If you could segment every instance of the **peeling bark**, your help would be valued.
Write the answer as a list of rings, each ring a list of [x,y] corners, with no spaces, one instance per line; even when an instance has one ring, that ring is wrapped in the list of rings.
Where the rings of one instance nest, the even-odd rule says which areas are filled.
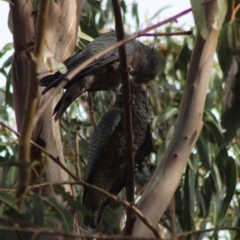
[[[33,52],[35,36],[38,37],[39,32],[35,32],[35,27],[33,17],[34,10],[32,5],[32,1],[26,0],[16,0],[10,5],[13,28],[13,36],[15,52],[12,67],[12,77],[14,102],[17,127],[19,132],[21,132],[22,121],[25,108],[25,104],[27,92],[27,81],[30,73],[31,63],[30,57]],[[43,57],[41,66],[37,73],[47,73],[52,68],[57,68],[57,63],[62,61],[71,56],[74,51],[81,10],[83,4],[83,0],[76,0],[72,1],[62,0],[57,1],[51,1],[50,9],[48,17],[49,21],[46,28],[45,37],[43,47]],[[42,116],[35,127],[32,138],[35,142],[44,147],[55,156],[58,156],[61,162],[64,162],[60,135],[59,124],[54,122],[52,116],[52,108],[55,103],[51,103]],[[48,166],[45,176],[45,181],[52,182],[68,180],[68,175],[57,165],[50,160]],[[44,162],[40,151],[31,147],[31,160],[37,160]],[[48,95],[41,97],[41,90],[39,87],[38,96],[38,106],[36,110],[47,100]],[[48,187],[43,190],[43,196],[52,196],[53,192]],[[55,230],[59,229],[60,224],[56,223],[54,227]],[[41,21],[41,17],[38,17],[36,25],[38,27],[38,21]],[[44,170],[42,168],[36,170],[40,172]],[[32,176],[32,182],[37,177]],[[44,3],[39,0],[39,4]]]
[[[42,72],[44,73],[48,72],[50,68],[57,69],[57,64],[72,55],[75,49],[77,28],[78,28],[83,1],[82,0],[68,1],[63,0],[56,2],[52,1],[50,6],[49,19],[49,23],[46,30],[44,45],[44,56],[42,68]],[[59,96],[57,96],[44,112],[42,116],[39,120],[34,134],[33,139],[43,144],[47,151],[51,152],[54,156],[58,156],[60,161],[64,162],[60,132],[59,123],[54,121],[52,114],[54,105],[55,106]],[[45,180],[49,182],[54,182],[60,180],[68,180],[68,176],[58,165],[49,160],[48,169],[46,173]],[[39,108],[45,103],[51,94],[51,92],[41,96],[42,89],[40,89],[39,94],[40,103],[39,104]],[[53,194],[51,189],[48,187],[43,189],[45,190],[43,194],[48,196]],[[66,189],[71,192],[69,187]]]

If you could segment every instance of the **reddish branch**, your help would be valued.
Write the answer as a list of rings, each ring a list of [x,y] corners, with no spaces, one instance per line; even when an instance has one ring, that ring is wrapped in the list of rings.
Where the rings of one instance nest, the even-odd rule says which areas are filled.
[[[126,152],[126,162],[127,172],[126,189],[126,193],[127,201],[134,205],[134,188],[135,184],[134,173],[134,166],[133,143],[132,124],[131,101],[130,85],[128,71],[128,66],[126,54],[126,49],[124,44],[119,47],[119,55],[121,72],[120,73],[122,81],[123,95],[123,108],[125,136]],[[112,3],[115,20],[115,26],[117,38],[117,41],[120,41],[124,39],[124,31],[121,11],[120,4],[118,0],[112,0]],[[125,235],[131,235],[133,227],[133,223],[132,218],[133,220],[134,215],[131,209],[127,209],[127,218],[125,230]]]
[[[153,37],[166,36],[170,36],[185,35],[192,35],[193,32],[191,31],[181,31],[183,32],[179,32],[165,33],[148,33],[142,34],[138,37],[148,36],[146,37]]]

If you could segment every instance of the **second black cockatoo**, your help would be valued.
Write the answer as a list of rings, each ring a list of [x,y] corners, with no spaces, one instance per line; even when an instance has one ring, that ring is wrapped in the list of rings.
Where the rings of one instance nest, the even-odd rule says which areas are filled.
[[[117,194],[125,187],[126,181],[126,157],[125,152],[126,147],[124,129],[123,112],[121,95],[118,95],[117,103],[114,108],[108,111],[102,118],[95,129],[92,135],[88,152],[88,162],[85,173],[85,181],[103,189],[113,194]],[[150,127],[148,123],[148,112],[147,101],[146,84],[137,84],[131,87],[131,94],[134,96],[132,106],[133,145],[135,146],[134,155],[135,164],[140,166],[146,156],[150,153],[152,146],[152,136],[150,131]],[[102,212],[105,206],[109,203],[109,199],[105,196],[93,190],[85,188],[83,198],[83,205],[92,212],[93,216],[92,217],[88,216],[84,218],[84,224],[92,228],[96,228],[100,221]]]
[[[117,91],[121,82],[119,71],[119,59],[118,48],[87,67],[79,73],[65,86],[66,90],[54,109],[55,119],[56,121],[75,99],[85,92],[87,91],[110,90]],[[134,40],[126,44],[126,50],[129,69],[131,69],[130,74],[138,79],[138,83],[147,83],[157,75],[158,59],[153,48],[145,45],[136,40]],[[44,87],[43,94],[53,87],[57,87],[67,74],[85,61],[103,50],[116,43],[116,32],[112,32],[100,36],[90,43],[81,51],[64,61],[67,68],[67,73],[61,74],[58,70],[55,74],[46,76],[40,80],[39,84]],[[125,38],[130,35],[125,34]]]

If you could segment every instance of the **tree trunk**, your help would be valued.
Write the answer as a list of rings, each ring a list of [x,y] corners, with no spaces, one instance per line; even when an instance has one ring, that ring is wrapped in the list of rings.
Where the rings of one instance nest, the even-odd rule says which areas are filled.
[[[158,222],[163,214],[174,194],[180,181],[183,171],[186,166],[189,156],[197,140],[202,128],[202,119],[207,90],[212,66],[213,58],[217,43],[218,35],[218,31],[212,27],[216,11],[217,3],[216,1],[208,3],[206,17],[209,29],[209,34],[206,40],[205,40],[198,34],[192,56],[189,72],[183,97],[180,108],[178,117],[172,138],[161,160],[159,160],[159,164],[138,204],[139,209],[148,220],[155,226]],[[148,237],[151,235],[151,231],[137,218],[134,225],[133,234],[134,237]]]
[[[77,31],[79,23],[83,0],[68,1],[64,0],[56,2],[54,1],[51,2],[49,14],[48,18],[49,22],[47,26],[44,44],[44,59],[42,59],[42,72],[49,72],[45,65],[50,65],[53,70],[57,69],[57,64],[63,61],[73,54],[75,48]],[[64,162],[59,126],[59,122],[55,122],[52,116],[53,108],[55,106],[59,96],[57,96],[44,112],[37,125],[33,137],[33,139],[41,144],[43,144],[47,151],[56,157],[58,156],[60,161]],[[67,175],[57,164],[50,160],[48,165],[48,169],[45,180],[49,182],[63,181],[68,179]],[[48,99],[51,94],[51,91],[43,96],[39,95],[39,101],[40,99],[39,107],[41,107]],[[48,187],[44,189],[44,195],[48,196],[52,194],[52,190]]]
[[[10,6],[10,15],[12,22],[13,41],[15,50],[14,55],[12,66],[12,76],[13,94],[16,120],[17,128],[19,132],[21,131],[22,119],[27,91],[27,85],[29,64],[29,52],[32,52],[34,43],[35,33],[33,18],[31,16],[33,11],[33,7],[31,1],[21,0],[15,0]]]
[[[12,77],[14,102],[17,127],[18,131],[21,132],[22,121],[24,112],[27,88],[27,82],[29,74],[30,57],[33,52],[34,43],[34,39],[38,37],[38,29],[35,29],[42,17],[37,15],[36,26],[33,19],[35,12],[32,5],[32,1],[26,0],[16,0],[10,5],[13,29],[13,37],[15,50],[12,68]],[[71,56],[74,51],[81,10],[83,4],[83,0],[61,0],[57,1],[51,1],[44,42],[44,59],[41,59],[42,62],[41,73],[48,73],[49,69],[45,66],[50,65],[53,70],[57,70],[57,63],[62,61]],[[54,121],[52,117],[52,110],[56,100],[55,98],[54,101],[50,103],[37,123],[33,133],[32,139],[40,145],[46,148],[46,150],[56,157],[58,156],[60,161],[64,163],[61,140],[60,136],[59,123]],[[50,161],[45,176],[45,181],[53,183],[59,181],[68,180],[68,175],[56,164]],[[46,101],[51,93],[45,94],[42,98],[41,93],[42,89],[39,87],[38,102],[38,110]],[[31,159],[43,161],[41,152],[31,147]],[[52,196],[53,192],[48,188],[44,188],[42,192],[44,196]],[[59,230],[60,224],[56,224],[54,227],[55,230]],[[45,4],[44,1],[39,1],[38,5]],[[36,180],[36,176],[32,176],[32,181]],[[37,170],[42,172],[43,168]]]

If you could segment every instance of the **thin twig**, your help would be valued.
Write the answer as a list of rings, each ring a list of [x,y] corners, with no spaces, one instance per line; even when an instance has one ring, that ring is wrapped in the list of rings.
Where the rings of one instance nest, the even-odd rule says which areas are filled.
[[[235,20],[237,12],[238,12],[240,8],[240,4],[238,4],[234,9],[232,13],[231,19],[231,23],[232,22]]]
[[[185,35],[192,35],[193,31],[184,31],[182,32],[165,33],[145,33],[140,35],[139,37],[147,36],[148,37],[153,37],[166,36],[170,36]]]
[[[17,223],[19,226],[23,227],[24,226],[33,228],[37,228],[38,227],[37,225],[32,223],[33,222],[29,222],[22,220],[7,216],[2,215],[0,216],[1,224],[2,225],[3,225],[3,221],[5,221],[11,224],[11,226],[15,226],[13,225]]]
[[[60,235],[66,237],[80,238],[79,237],[86,239],[93,239],[105,240],[112,239],[141,240],[149,240],[152,238],[146,238],[127,236],[119,236],[113,235],[115,236],[103,235],[98,236],[96,235],[84,234],[80,234],[68,233],[60,231],[53,231],[49,229],[43,228],[30,228],[32,227],[27,228],[13,227],[4,226],[0,226],[0,231],[5,232],[14,232],[31,233],[35,233],[35,237],[41,234],[56,236]],[[199,234],[214,231],[214,228],[210,228],[212,229],[207,229],[195,231],[191,231],[183,233],[178,235],[180,237],[186,236],[190,234]],[[240,231],[240,227],[222,227],[219,231],[229,230],[230,231]]]
[[[79,180],[77,176],[76,176],[70,171],[66,168],[64,164],[61,163],[58,158],[55,158],[52,154],[48,152],[42,147],[33,141],[31,139],[30,143],[34,146],[36,147],[44,153],[57,164],[66,172],[75,180]],[[21,135],[17,132],[11,128],[1,121],[0,120],[0,125],[4,126],[6,128],[12,132],[18,137],[21,137]]]
[[[205,233],[214,231],[215,229],[216,228],[212,228],[208,229],[204,229],[200,230],[192,231],[185,232],[178,234],[178,238],[183,237],[189,235],[193,235]],[[231,231],[240,231],[240,227],[220,227],[218,231],[228,230]]]
[[[0,226],[0,231],[5,232],[17,232],[28,233],[32,233],[34,234],[32,238],[32,239],[36,239],[37,236],[42,235],[61,236],[66,237],[79,238],[79,237],[83,239],[95,239],[104,240],[113,239],[140,240],[150,240],[150,238],[138,238],[140,237],[135,238],[130,236],[119,236],[113,235],[115,236],[105,235],[97,235],[83,234],[69,233],[61,231],[54,231],[50,229],[42,228],[26,228],[14,227],[4,226]]]
[[[135,185],[134,170],[134,165],[133,144],[132,123],[131,100],[130,87],[130,83],[129,76],[127,71],[128,67],[127,57],[125,45],[124,44],[118,47],[121,73],[120,73],[122,81],[123,95],[123,113],[125,136],[125,143],[127,148],[126,151],[126,167],[127,171],[126,188],[126,197],[128,202],[134,204],[134,189]],[[117,41],[120,41],[124,39],[124,31],[122,17],[121,9],[120,5],[119,0],[112,0],[112,5],[114,14],[115,22],[115,27],[116,31]],[[131,209],[127,209],[127,217],[125,229],[124,234],[127,235],[131,235],[133,227],[134,214]]]
[[[42,114],[56,95],[60,93],[61,91],[67,84],[73,78],[85,68],[89,65],[97,61],[105,55],[110,52],[116,49],[120,46],[127,43],[148,32],[154,29],[164,25],[180,17],[185,15],[191,11],[192,11],[192,7],[188,9],[183,11],[165,20],[153,25],[135,33],[127,38],[126,38],[121,41],[120,41],[106,49],[95,55],[87,60],[82,64],[78,66],[68,74],[67,75],[63,81],[53,90],[51,95],[45,103],[37,112],[35,115],[35,119],[34,122],[36,123]]]
[[[76,128],[73,133],[75,137],[75,161],[77,173],[78,178],[81,179],[82,179],[81,174],[81,167],[80,154],[79,150],[78,137],[78,128]]]
[[[117,196],[113,195],[106,191],[93,185],[92,185],[80,180],[76,181],[65,181],[53,184],[60,184],[64,185],[67,184],[69,185],[74,184],[78,184],[84,187],[86,187],[92,190],[94,190],[104,195],[110,199],[111,200],[117,202],[127,208],[130,208],[147,227],[153,232],[154,236],[158,239],[160,239],[160,237],[158,232],[156,228],[146,219],[138,208],[130,203],[126,201],[119,199]],[[40,184],[36,187],[40,187],[44,186],[44,184]],[[44,183],[47,185],[49,185],[49,183]]]
[[[54,184],[65,185],[70,185],[77,184],[88,188],[92,190],[94,190],[106,196],[107,197],[111,200],[116,202],[127,208],[129,208],[137,215],[139,219],[141,219],[144,224],[153,232],[154,236],[158,239],[160,239],[159,233],[158,232],[156,228],[146,219],[138,208],[130,203],[126,201],[120,199],[116,196],[102,189],[90,184],[80,180],[76,180],[78,181],[64,181],[56,183],[44,183],[29,187],[32,188],[37,188],[46,186]]]
[[[51,183],[47,182],[34,185],[28,187],[28,190],[45,187],[51,185],[75,185],[77,184],[82,186],[96,191],[104,195],[113,201],[117,202],[118,203],[127,208],[131,208],[138,218],[141,219],[144,224],[153,232],[154,236],[158,239],[160,239],[159,233],[158,232],[154,227],[143,215],[139,209],[135,206],[126,201],[119,199],[117,196],[113,195],[106,191],[93,185],[92,185],[80,180],[76,180],[78,181],[66,181]]]
[[[193,9],[190,8],[186,10],[167,19],[163,21],[146,28],[140,31],[135,33],[127,38],[124,39],[111,46],[107,49],[102,51],[94,56],[90,58],[82,64],[78,66],[66,76],[65,81],[66,81],[65,85],[69,81],[85,68],[90,64],[98,60],[108,53],[129,42],[135,39],[141,35],[148,32],[152,30],[168,23],[188,13]]]

